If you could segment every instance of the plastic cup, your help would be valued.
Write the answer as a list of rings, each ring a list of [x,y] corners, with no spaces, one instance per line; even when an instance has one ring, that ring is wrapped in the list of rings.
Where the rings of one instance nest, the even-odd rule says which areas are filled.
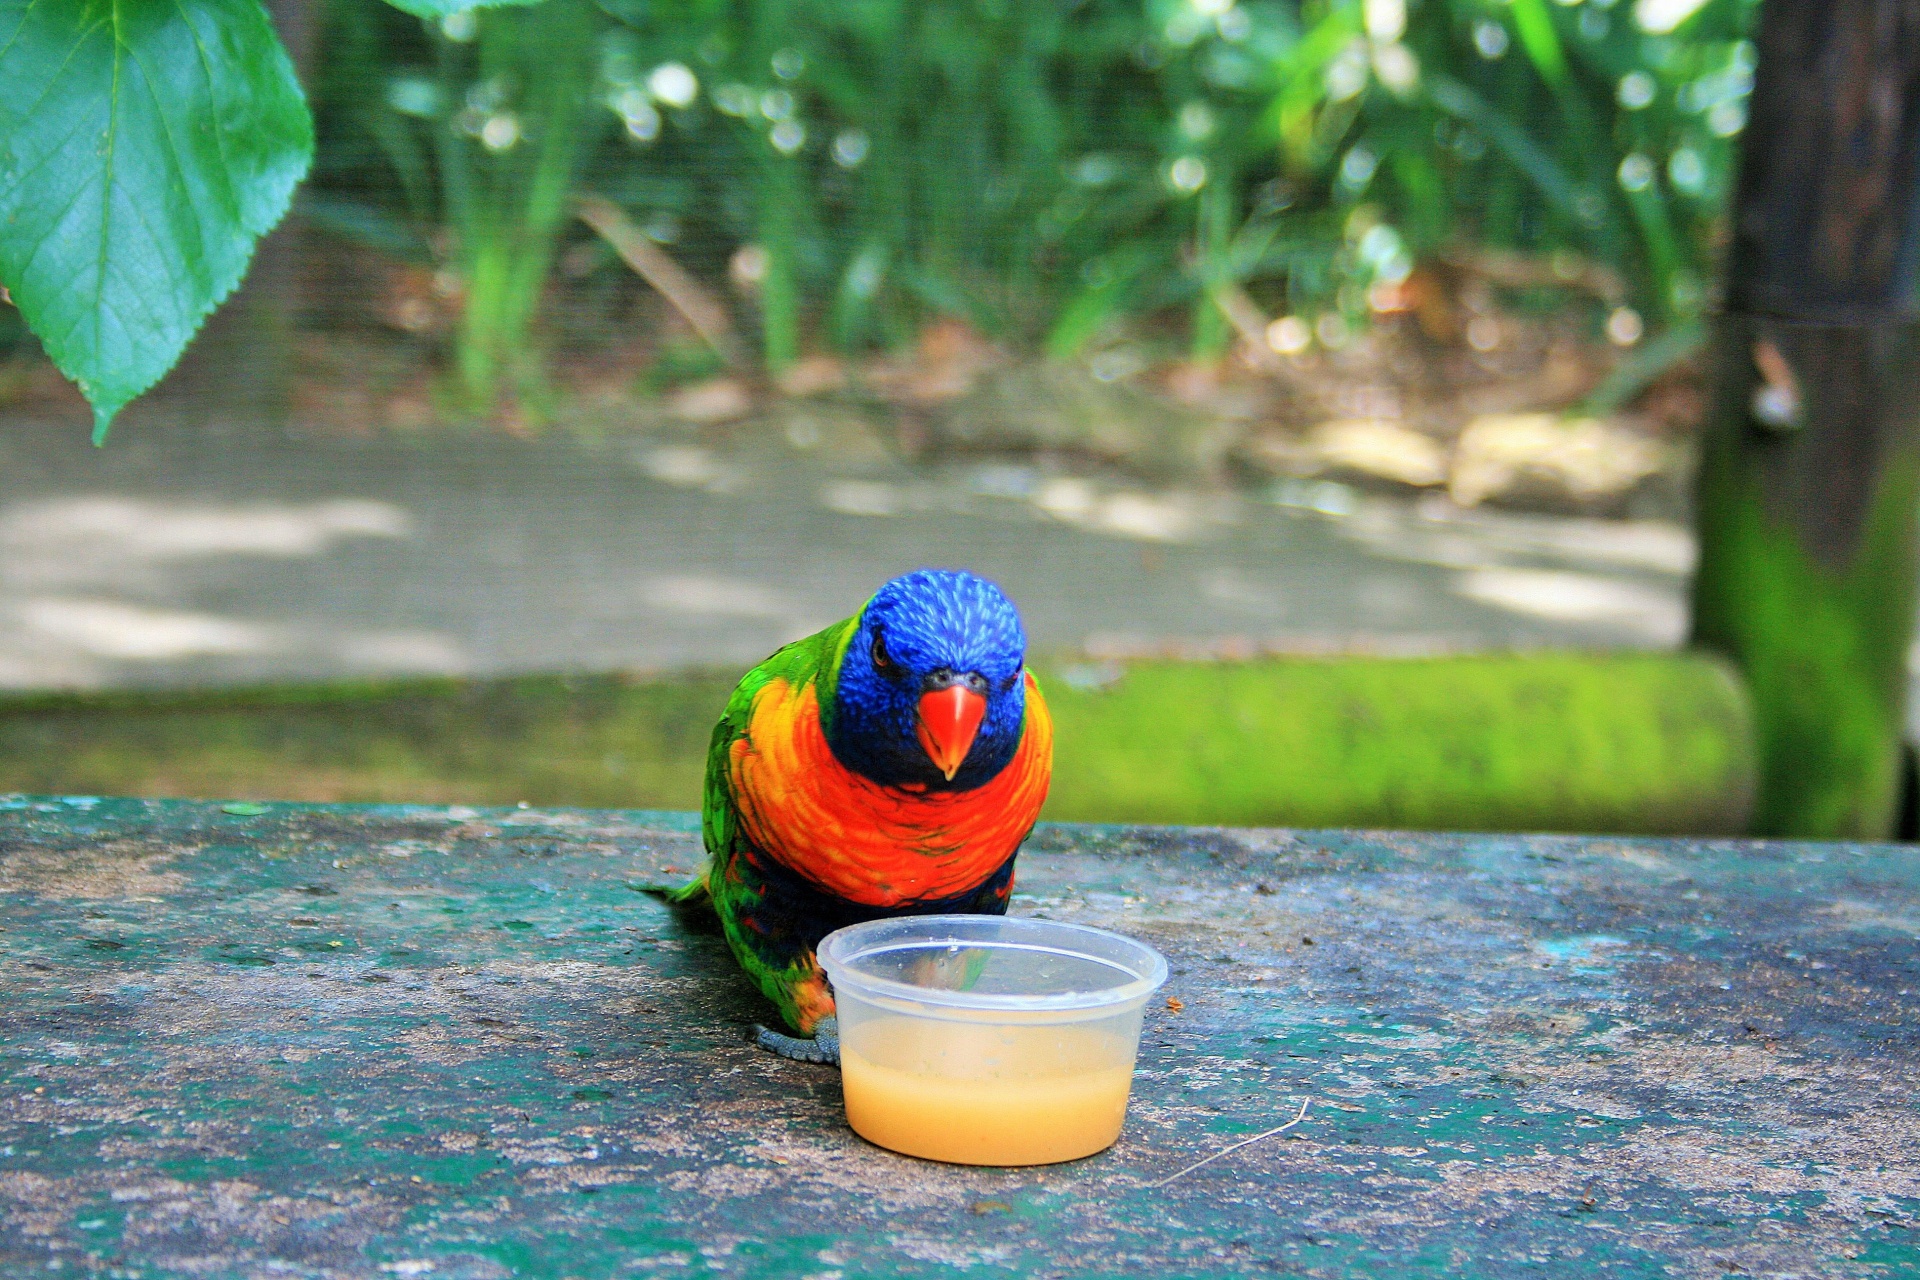
[[[852,1129],[873,1143],[909,1155],[955,1163],[1004,1166],[1054,1163],[1091,1155],[1114,1144],[1123,1125],[1146,999],[1167,980],[1167,962],[1149,946],[1107,931],[1057,922],[976,915],[895,917],[842,928],[823,940],[816,952],[835,990],[846,1113]]]

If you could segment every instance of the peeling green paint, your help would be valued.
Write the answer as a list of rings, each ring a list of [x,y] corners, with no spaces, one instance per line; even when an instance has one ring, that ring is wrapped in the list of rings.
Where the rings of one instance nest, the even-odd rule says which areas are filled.
[[[691,814],[274,806],[238,844],[217,804],[105,800],[89,810],[25,799],[0,819],[0,1275],[47,1274],[348,1277],[857,1276],[1705,1276],[1741,1272],[1865,1278],[1920,1269],[1920,960],[1920,864],[1901,847],[1045,826],[1024,852],[1016,911],[1120,928],[1164,949],[1182,1007],[1150,1016],[1126,1136],[1103,1156],[1042,1170],[966,1169],[912,1161],[865,1146],[843,1125],[837,1076],[750,1049],[742,1029],[766,1012],[712,937],[631,888],[686,874],[698,853]],[[1309,1098],[1301,1125],[1156,1187],[1168,1175],[1283,1122]]]

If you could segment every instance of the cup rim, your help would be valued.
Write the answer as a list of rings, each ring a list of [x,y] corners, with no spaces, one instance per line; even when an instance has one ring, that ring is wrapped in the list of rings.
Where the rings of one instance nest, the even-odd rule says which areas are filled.
[[[991,1012],[1095,1010],[1142,1001],[1166,982],[1170,969],[1158,951],[1137,939],[1104,929],[1058,921],[976,914],[891,916],[844,927],[824,937],[815,952],[836,989],[942,1007]],[[863,957],[901,949],[917,949],[943,942],[1052,953],[1096,961],[1134,975],[1131,981],[1093,991],[1042,994],[984,993],[929,988],[854,971],[852,964]],[[1096,940],[1106,944],[1097,951],[1085,947]],[[1084,940],[1081,949],[1072,945],[1075,938]],[[1128,958],[1115,958],[1114,949]],[[892,945],[875,945],[884,939]]]

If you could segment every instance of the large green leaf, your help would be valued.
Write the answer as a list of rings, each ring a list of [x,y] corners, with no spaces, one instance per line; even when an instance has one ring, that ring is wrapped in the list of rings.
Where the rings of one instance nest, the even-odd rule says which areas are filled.
[[[313,129],[293,68],[257,0],[0,0],[0,278],[54,362],[77,383],[95,408],[95,441],[101,440],[116,411],[167,373],[206,317],[243,279],[256,239],[279,221],[312,157]]]

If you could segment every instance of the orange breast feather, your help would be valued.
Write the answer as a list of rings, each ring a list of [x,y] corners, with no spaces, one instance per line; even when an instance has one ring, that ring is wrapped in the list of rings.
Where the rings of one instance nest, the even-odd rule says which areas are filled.
[[[754,845],[825,890],[847,900],[882,907],[957,896],[981,885],[1014,851],[1034,823],[1046,794],[1051,770],[1052,723],[1032,675],[1027,674],[1024,732],[1013,759],[990,783],[967,792],[933,792],[882,786],[840,765],[826,742],[812,685],[795,689],[783,680],[772,681],[756,695],[746,734],[731,745],[731,780],[742,827]]]

